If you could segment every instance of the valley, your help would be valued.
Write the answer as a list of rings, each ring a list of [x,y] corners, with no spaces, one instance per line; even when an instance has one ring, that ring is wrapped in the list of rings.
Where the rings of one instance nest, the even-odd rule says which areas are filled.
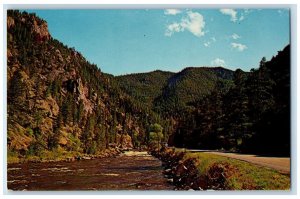
[[[212,66],[186,67],[178,72],[156,70],[151,72],[116,75],[106,73],[97,65],[86,59],[82,53],[52,37],[49,31],[47,22],[33,13],[21,12],[17,10],[8,10],[7,15],[7,159],[8,189],[13,190],[181,190],[225,190],[276,189],[285,190],[290,188],[290,173],[289,169],[291,152],[291,84],[290,75],[291,71],[290,44],[288,44],[269,60],[263,57],[256,67],[248,71],[228,69],[224,66]],[[245,164],[242,157],[230,153],[250,154],[260,157],[276,157],[284,159],[284,170],[279,166],[282,173],[268,168],[260,170],[260,166],[271,165],[273,161],[258,165],[248,157]],[[211,153],[179,153],[178,148],[227,151],[227,155]],[[251,170],[256,172],[252,175],[248,175]],[[217,175],[216,180],[211,175]],[[188,165],[183,165],[186,160]]]

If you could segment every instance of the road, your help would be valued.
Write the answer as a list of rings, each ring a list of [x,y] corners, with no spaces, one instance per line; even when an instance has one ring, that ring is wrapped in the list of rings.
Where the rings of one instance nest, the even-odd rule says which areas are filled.
[[[201,150],[187,149],[187,151],[194,152],[198,152],[209,153],[227,157],[236,159],[244,161],[258,165],[274,169],[284,174],[290,174],[290,158],[288,157],[268,157],[255,155],[247,154],[230,153],[224,152],[205,150]]]

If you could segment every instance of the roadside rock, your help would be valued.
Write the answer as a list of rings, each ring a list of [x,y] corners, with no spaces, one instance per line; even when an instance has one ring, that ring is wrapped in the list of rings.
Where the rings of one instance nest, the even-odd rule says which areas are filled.
[[[167,179],[168,182],[173,184],[176,186],[176,190],[206,190],[210,189],[217,190],[222,190],[227,189],[226,179],[232,175],[236,170],[230,165],[216,164],[211,166],[208,172],[204,174],[200,173],[197,167],[197,160],[194,158],[190,158],[184,159],[184,152],[176,152],[170,148],[161,150],[159,153],[156,151],[152,152],[152,154],[162,160],[164,164],[165,169],[163,173]]]
[[[227,163],[220,164],[216,163],[212,165],[208,171],[206,178],[209,185],[208,188],[216,190],[223,190],[227,188],[228,187],[226,179],[232,175],[236,172],[237,172],[237,169],[231,165]]]

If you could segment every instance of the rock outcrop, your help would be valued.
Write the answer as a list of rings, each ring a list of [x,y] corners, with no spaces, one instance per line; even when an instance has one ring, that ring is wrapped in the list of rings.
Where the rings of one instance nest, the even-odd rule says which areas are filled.
[[[174,184],[177,190],[223,190],[230,189],[226,180],[238,170],[234,167],[226,163],[215,163],[209,167],[208,171],[202,174],[198,168],[201,163],[201,159],[200,161],[194,158],[184,158],[186,152],[175,152],[175,149],[169,148],[164,148],[158,153],[157,151],[153,151],[152,154],[162,160],[165,168],[164,173],[165,177],[168,178],[167,182]]]
[[[46,22],[44,21],[37,20],[33,20],[33,28],[32,30],[36,37],[36,40],[41,41],[46,41],[50,39],[50,35],[48,31],[48,26]]]

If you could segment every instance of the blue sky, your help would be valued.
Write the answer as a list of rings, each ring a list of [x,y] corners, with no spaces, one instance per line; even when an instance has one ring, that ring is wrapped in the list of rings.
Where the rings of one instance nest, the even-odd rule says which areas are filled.
[[[289,9],[174,9],[106,10],[68,10],[26,10],[34,13],[48,22],[49,31],[53,37],[82,53],[91,63],[95,63],[104,72],[116,75],[152,71],[157,69],[177,72],[188,66],[222,66],[234,70],[238,68],[248,71],[252,68],[257,68],[262,57],[269,59],[290,42],[289,15]]]

